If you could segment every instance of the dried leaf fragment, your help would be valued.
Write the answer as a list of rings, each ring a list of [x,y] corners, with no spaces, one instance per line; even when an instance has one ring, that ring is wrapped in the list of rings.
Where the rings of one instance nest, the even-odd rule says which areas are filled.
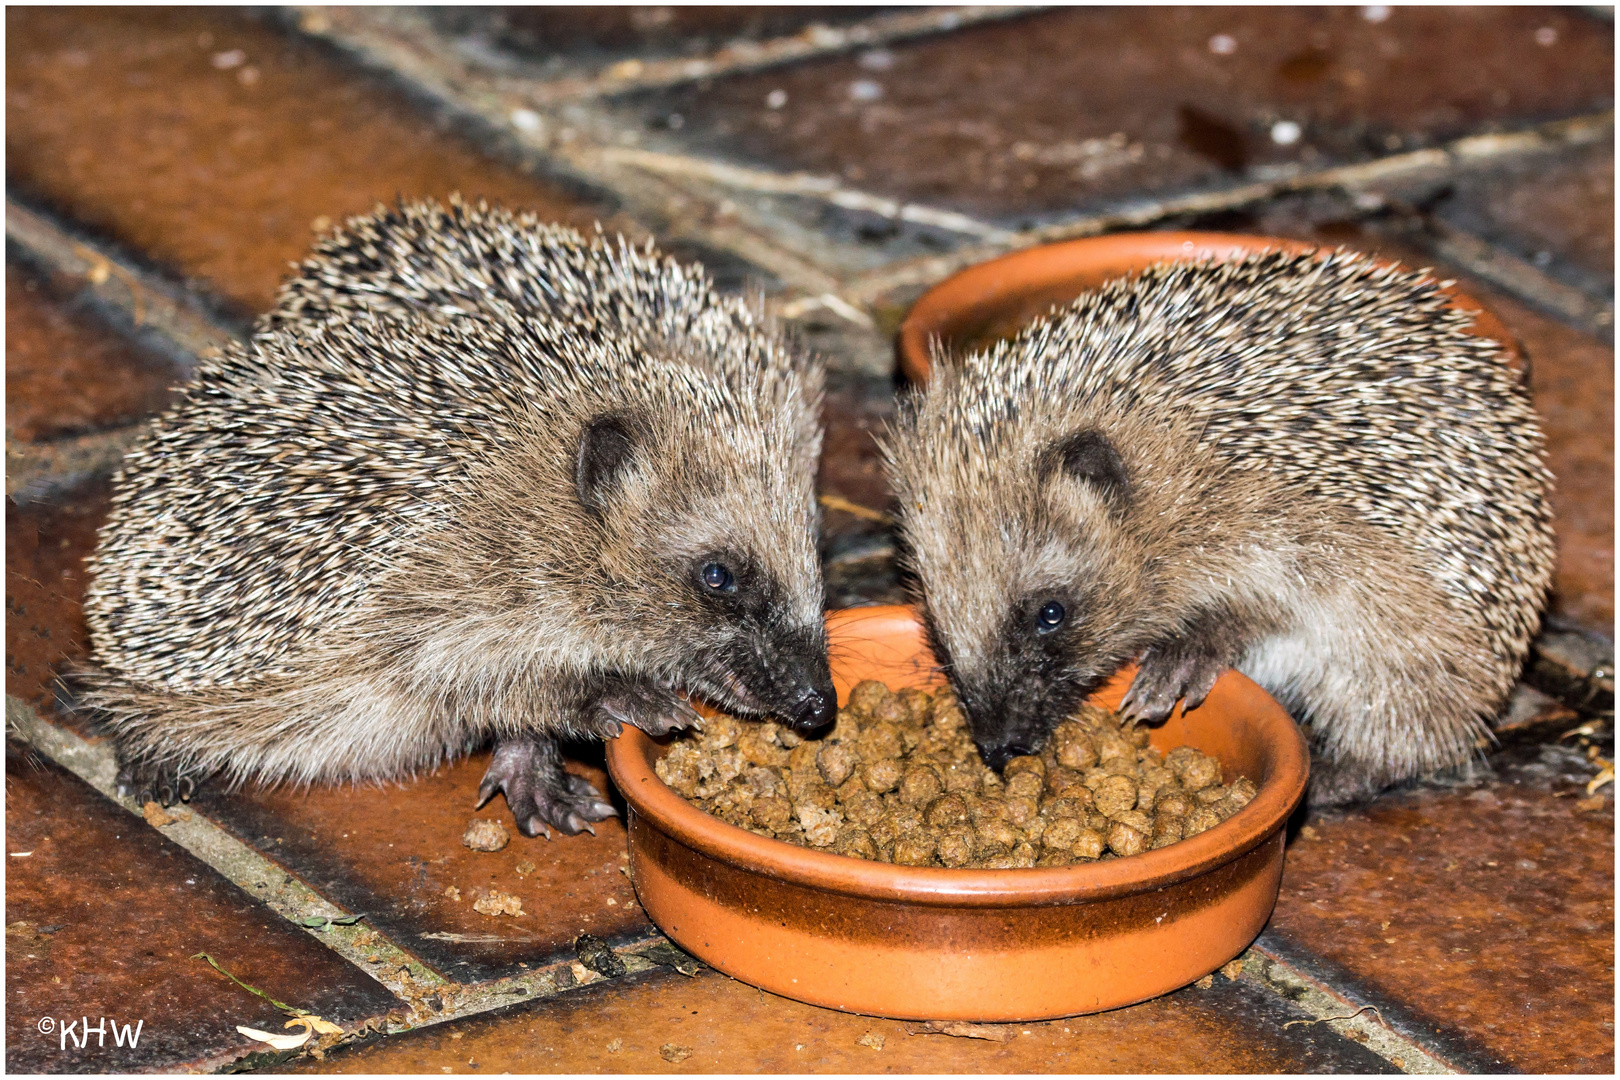
[[[1586,792],[1589,797],[1594,795],[1599,788],[1613,783],[1615,779],[1613,763],[1604,761],[1600,758],[1593,759],[1602,766],[1601,770],[1586,786]]]
[[[301,1047],[312,1037],[313,1031],[307,1028],[300,1035],[282,1034],[275,1034],[237,1024],[236,1030],[252,1039],[266,1043],[277,1050],[289,1050]]]
[[[574,949],[581,963],[586,967],[605,977],[614,978],[627,974],[627,968],[623,960],[601,939],[589,934],[581,934],[574,940]]]

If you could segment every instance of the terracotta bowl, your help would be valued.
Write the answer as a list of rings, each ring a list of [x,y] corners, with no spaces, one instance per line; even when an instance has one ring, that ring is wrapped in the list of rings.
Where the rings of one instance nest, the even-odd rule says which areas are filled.
[[[631,873],[640,901],[654,922],[685,949],[725,974],[784,996],[830,1008],[900,1018],[1015,1022],[1095,1012],[1147,999],[1198,979],[1241,952],[1262,929],[1275,903],[1282,868],[1285,821],[1304,794],[1308,753],[1294,722],[1274,700],[1240,673],[1227,672],[1202,706],[1185,717],[1178,710],[1151,738],[1161,751],[1189,743],[1218,758],[1229,777],[1243,774],[1258,783],[1258,797],[1232,818],[1190,840],[1133,857],[1066,868],[979,871],[904,867],[841,856],[761,837],[702,813],[661,782],[652,767],[665,748],[634,729],[607,744],[607,767],[627,802]],[[857,681],[875,677],[896,688],[942,683],[918,621],[909,607],[882,607],[834,611],[828,620],[840,701]],[[1133,673],[1127,669],[1096,696],[1103,704],[1117,704]]]
[[[901,326],[899,337],[900,368],[916,384],[926,382],[930,366],[930,340],[937,339],[954,351],[969,351],[1014,335],[1023,325],[1112,278],[1130,275],[1158,262],[1210,258],[1224,259],[1266,250],[1296,252],[1330,250],[1317,245],[1275,237],[1203,232],[1134,232],[1083,239],[1035,247],[975,265],[943,281],[920,299]],[[1451,287],[1443,289],[1457,309],[1477,313],[1472,332],[1501,341],[1515,365],[1522,367],[1523,352],[1504,324],[1470,297]],[[1396,265],[1390,260],[1375,260],[1381,265]]]

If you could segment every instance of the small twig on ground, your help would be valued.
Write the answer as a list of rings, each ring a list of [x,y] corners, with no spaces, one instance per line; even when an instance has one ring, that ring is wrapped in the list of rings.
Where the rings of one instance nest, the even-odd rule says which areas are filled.
[[[1350,1014],[1343,1016],[1337,1016],[1306,1020],[1296,1020],[1283,1023],[1284,1029],[1297,1025],[1312,1025],[1325,1022],[1354,1019],[1366,1011],[1372,1011],[1378,1018],[1380,1023],[1384,1023],[1377,1007],[1368,1004]]]
[[[886,514],[835,495],[825,494],[818,496],[819,503],[829,509],[845,512],[861,518],[883,524],[892,524],[892,519]]]

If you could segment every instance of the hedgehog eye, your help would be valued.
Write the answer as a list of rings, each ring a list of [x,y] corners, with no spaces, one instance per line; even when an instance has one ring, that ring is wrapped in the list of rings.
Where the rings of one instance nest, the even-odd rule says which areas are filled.
[[[705,585],[716,591],[732,591],[734,587],[734,578],[731,572],[724,566],[718,563],[710,563],[702,568],[701,577]]]
[[[1037,615],[1038,632],[1044,633],[1051,632],[1061,625],[1066,616],[1066,611],[1063,605],[1055,601],[1048,601],[1039,611]]]

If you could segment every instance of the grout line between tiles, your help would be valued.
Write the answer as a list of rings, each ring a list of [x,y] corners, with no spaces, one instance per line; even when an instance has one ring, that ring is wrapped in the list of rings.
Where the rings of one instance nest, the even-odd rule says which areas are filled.
[[[1428,176],[1440,176],[1503,159],[1551,152],[1613,138],[1615,114],[1611,111],[1556,121],[1515,133],[1463,137],[1442,147],[1394,155],[1365,162],[1259,180],[1221,189],[1189,192],[1165,198],[1133,202],[1099,213],[1058,221],[1016,234],[1004,245],[981,244],[940,255],[896,262],[853,277],[847,284],[846,295],[866,305],[897,288],[928,285],[967,266],[1011,251],[1042,244],[1135,228],[1143,228],[1174,217],[1238,209],[1288,194],[1337,188],[1353,193],[1375,190],[1378,185]]]
[[[296,21],[300,31],[326,41],[365,64],[386,71],[416,93],[509,136],[522,150],[629,201],[632,216],[664,217],[648,201],[667,202],[627,180],[633,171],[677,182],[680,192],[707,205],[708,214],[686,215],[723,223],[686,225],[691,237],[765,266],[789,284],[812,293],[832,295],[869,317],[870,307],[893,289],[928,285],[970,264],[1037,244],[1148,226],[1175,216],[1241,208],[1289,193],[1336,188],[1353,192],[1429,174],[1442,175],[1507,158],[1590,144],[1613,136],[1613,111],[1560,120],[1517,131],[1464,136],[1438,147],[1307,172],[1291,168],[1232,187],[1134,203],[1017,232],[949,210],[904,202],[845,186],[835,178],[791,174],[615,144],[621,132],[607,117],[574,103],[567,125],[555,112],[563,100],[540,81],[493,73],[457,55],[451,43],[421,20],[405,29],[365,15],[342,15],[308,7]],[[829,242],[821,260],[845,267],[807,265],[806,254],[750,228],[723,224],[726,189],[817,198],[839,206],[954,231],[981,241],[947,254],[892,262],[874,270],[850,271],[856,257],[840,255],[837,242]],[[1483,260],[1476,251],[1473,260],[1498,271],[1491,280],[1515,293],[1527,279],[1499,260]],[[1571,304],[1568,295],[1543,289],[1527,299],[1542,304]],[[1587,319],[1602,323],[1601,309]],[[582,137],[579,127],[600,129]],[[722,73],[717,69],[692,78]]]
[[[1396,1030],[1382,1015],[1386,1008],[1380,1003],[1363,1000],[1361,995],[1346,992],[1310,974],[1284,956],[1275,946],[1264,942],[1264,936],[1245,952],[1242,976],[1288,1000],[1343,1036],[1355,1040],[1408,1074],[1456,1074],[1479,1071],[1472,1062],[1457,1064],[1443,1053],[1423,1045]]]
[[[670,58],[627,58],[604,64],[591,74],[525,79],[525,96],[532,104],[548,107],[648,90],[665,89],[704,79],[749,72],[836,55],[848,51],[961,30],[977,24],[1013,18],[1043,10],[1041,5],[969,5],[953,7],[930,7],[875,15],[840,27],[813,23],[798,33],[765,40],[732,42],[705,56]],[[448,77],[469,77],[473,59],[458,62],[442,46],[444,38],[428,21],[415,12],[358,13],[353,9],[316,6],[292,7],[296,28],[309,36],[325,38],[347,48],[360,41],[359,55],[366,63],[390,69],[421,64],[424,55],[438,59]]]
[[[304,920],[317,917],[334,918],[351,914],[324,898],[318,892],[235,837],[193,808],[180,808],[186,816],[157,831],[204,862],[244,892],[307,933],[378,982],[414,1011],[408,1021],[398,1023],[397,1031],[412,1030],[497,1009],[526,1000],[542,999],[606,979],[588,969],[582,979],[574,961],[561,961],[526,973],[469,986],[446,979],[364,919],[351,926],[332,926],[320,933],[304,925]],[[21,699],[6,695],[7,733],[24,741],[139,819],[144,816],[134,800],[116,793],[116,761],[109,743],[93,743],[48,721]],[[615,950],[631,975],[662,966],[641,956],[642,950],[667,941],[656,930]],[[444,1008],[417,1005],[436,994]],[[399,976],[401,967],[408,973],[409,982]]]
[[[142,334],[186,368],[239,336],[238,330],[200,311],[205,302],[184,288],[165,282],[93,241],[77,236],[61,223],[8,197],[6,203],[6,239],[28,260],[50,274],[82,281],[96,303],[108,311],[126,332]]]

